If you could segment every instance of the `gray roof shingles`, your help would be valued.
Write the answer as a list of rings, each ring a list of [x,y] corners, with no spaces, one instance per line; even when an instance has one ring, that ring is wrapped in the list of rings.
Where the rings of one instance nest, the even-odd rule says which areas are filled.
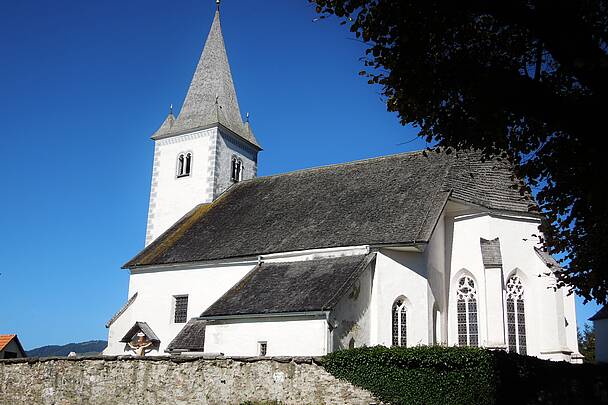
[[[375,257],[371,254],[293,262],[263,263],[258,266],[206,310],[200,317],[205,318],[211,318],[221,316],[307,312],[321,311],[332,309],[344,292]]]
[[[458,158],[453,155],[413,152],[253,179],[236,184],[212,203],[197,206],[123,267],[130,268],[139,266],[215,260],[237,257],[247,257],[279,252],[346,246],[427,242],[451,193],[460,199],[491,209],[527,212],[531,201],[512,188],[511,172],[507,166],[498,162],[474,163],[480,155],[472,153],[460,153]]]
[[[502,267],[502,261],[499,237],[492,240],[487,240],[483,238],[480,238],[480,243],[483,263],[484,267],[489,268]]]
[[[185,351],[204,352],[204,344],[206,327],[207,321],[194,318],[187,323],[167,347],[167,351]]]
[[[262,263],[257,266],[206,310],[200,317],[189,321],[166,349],[170,352],[183,351],[204,351],[205,332],[207,323],[219,317],[228,316],[266,315],[279,314],[308,313],[333,309],[343,295],[354,283],[359,276],[377,256],[373,253],[366,255],[359,255],[292,262]]]
[[[159,342],[161,341],[146,322],[137,321],[133,326],[125,335],[120,341],[125,343],[130,342],[137,333],[142,332],[150,342]]]

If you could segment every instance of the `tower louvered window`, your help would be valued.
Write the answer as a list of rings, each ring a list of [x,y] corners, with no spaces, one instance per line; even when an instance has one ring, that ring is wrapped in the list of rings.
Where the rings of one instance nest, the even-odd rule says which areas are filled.
[[[407,347],[407,310],[404,299],[397,299],[394,303],[392,307],[392,346],[398,346]]]
[[[242,160],[235,156],[232,157],[231,172],[231,180],[234,182],[238,182],[242,180],[243,165]]]
[[[518,353],[523,355],[527,354],[525,317],[524,292],[523,285],[520,278],[516,275],[510,277],[506,284],[507,296],[507,325],[508,343],[509,351]]]
[[[478,346],[478,328],[477,293],[474,280],[468,276],[464,276],[458,281],[457,290],[457,313],[458,343],[459,346]]]
[[[178,156],[177,169],[177,177],[185,177],[191,175],[192,159],[192,153],[183,154],[183,153]]]

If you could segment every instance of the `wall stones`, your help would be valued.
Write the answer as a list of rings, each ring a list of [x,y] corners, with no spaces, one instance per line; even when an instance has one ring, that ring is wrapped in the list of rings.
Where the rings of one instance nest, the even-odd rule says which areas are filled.
[[[0,405],[41,404],[45,405],[100,404],[239,404],[246,401],[277,401],[283,404],[377,404],[370,393],[341,380],[336,379],[310,358],[212,358],[208,357],[160,358],[106,357],[75,358],[61,358],[9,360],[0,361]]]

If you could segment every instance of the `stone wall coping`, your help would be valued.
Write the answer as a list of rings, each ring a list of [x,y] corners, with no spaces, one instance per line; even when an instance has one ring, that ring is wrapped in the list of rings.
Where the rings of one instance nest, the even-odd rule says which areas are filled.
[[[265,357],[253,356],[249,357],[245,356],[233,356],[211,355],[191,355],[158,356],[147,356],[115,355],[111,356],[105,355],[66,357],[68,356],[36,357],[29,357],[13,359],[0,359],[0,364],[21,364],[26,363],[30,364],[47,362],[52,361],[66,361],[70,362],[87,361],[105,361],[109,362],[118,361],[147,361],[152,362],[167,361],[175,363],[186,363],[200,361],[227,361],[247,363],[266,361],[281,363],[312,364],[321,365],[323,357],[292,356],[281,356]]]

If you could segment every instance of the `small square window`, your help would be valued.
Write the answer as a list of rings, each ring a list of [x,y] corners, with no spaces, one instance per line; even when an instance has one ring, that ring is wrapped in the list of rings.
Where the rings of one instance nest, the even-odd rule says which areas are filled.
[[[267,354],[267,342],[258,342],[259,352],[259,356],[261,357],[265,357]]]
[[[188,295],[183,295],[181,296],[175,296],[174,299],[175,300],[174,305],[174,323],[187,323]]]

